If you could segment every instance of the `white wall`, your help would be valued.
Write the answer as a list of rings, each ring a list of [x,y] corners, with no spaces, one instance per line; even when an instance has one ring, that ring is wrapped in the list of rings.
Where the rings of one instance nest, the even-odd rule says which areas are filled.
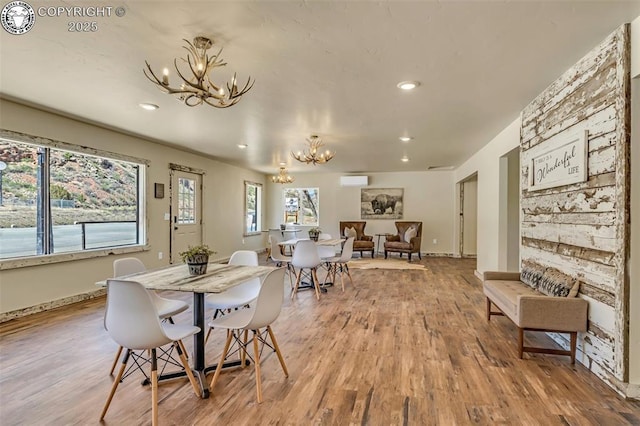
[[[153,182],[165,183],[165,188],[169,188],[169,171],[168,166],[170,162],[205,170],[204,183],[204,241],[217,251],[216,258],[226,258],[236,249],[264,250],[265,236],[244,237],[246,244],[242,245],[242,234],[244,201],[244,180],[265,183],[264,175],[140,139],[80,122],[0,99],[0,127],[19,132],[151,160],[147,172],[147,198],[148,238],[150,250],[132,254],[138,257],[151,269],[168,263],[169,243],[169,222],[164,221],[164,213],[169,211],[169,196],[162,199],[153,199]],[[95,282],[110,277],[112,273],[112,263],[116,255],[96,258],[20,268],[1,271],[0,288],[0,313],[9,312],[64,298],[95,291]],[[159,251],[165,253],[164,260],[158,260]]]
[[[453,223],[454,219],[453,208],[455,194],[453,188],[452,171],[442,172],[419,172],[379,173],[369,174],[369,188],[404,188],[404,215],[402,220],[423,221],[421,251],[425,253],[438,253],[449,254],[453,253]],[[339,221],[360,220],[360,195],[361,187],[341,187],[339,181],[341,174],[333,173],[307,173],[294,175],[295,182],[285,187],[319,187],[320,228],[333,236],[339,236]],[[272,228],[276,228],[283,220],[283,185],[267,183],[268,201],[267,224]],[[365,234],[373,236],[377,233],[395,233],[394,220],[375,220],[367,219]],[[432,243],[435,238],[437,243]]]
[[[640,16],[631,23],[631,46],[632,54],[631,58],[632,96],[632,111],[631,118],[632,122],[631,141],[631,241],[630,264],[630,325],[629,348],[629,383],[634,384],[636,389],[630,389],[630,394],[634,393],[635,398],[640,398]]]
[[[454,172],[454,182],[461,182],[476,172],[478,183],[477,191],[478,203],[477,244],[477,271],[482,272],[489,270],[506,270],[507,264],[507,244],[500,244],[500,221],[508,212],[500,210],[500,196],[501,178],[500,169],[501,157],[519,146],[520,140],[520,116],[501,132]],[[456,228],[456,235],[458,224],[454,224]]]

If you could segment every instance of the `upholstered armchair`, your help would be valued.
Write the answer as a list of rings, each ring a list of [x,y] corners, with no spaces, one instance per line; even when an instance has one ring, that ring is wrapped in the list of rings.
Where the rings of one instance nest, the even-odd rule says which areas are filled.
[[[409,262],[411,261],[412,253],[418,253],[419,258],[421,259],[421,255],[420,251],[421,245],[421,240],[422,222],[396,221],[395,225],[398,231],[397,235],[387,235],[386,240],[384,244],[385,258],[387,258],[388,252],[399,252],[401,258],[403,253],[407,253]]]
[[[366,221],[340,221],[340,235],[345,237],[354,236],[346,234],[349,233],[353,233],[354,229],[356,234],[353,247],[353,251],[359,251],[362,258],[363,251],[371,251],[371,257],[374,257],[375,253],[373,237],[365,234],[364,229],[366,225]]]

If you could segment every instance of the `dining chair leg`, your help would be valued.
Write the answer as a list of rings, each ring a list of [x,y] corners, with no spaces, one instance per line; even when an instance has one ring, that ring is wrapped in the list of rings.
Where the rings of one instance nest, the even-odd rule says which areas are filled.
[[[246,364],[247,349],[246,348],[247,343],[248,339],[248,330],[244,330],[242,343],[240,348],[241,354],[241,368],[245,368]]]
[[[123,347],[121,346],[119,346],[119,348],[115,356],[110,370],[109,375],[113,375],[114,372],[117,364],[119,360],[120,356],[122,352]]]
[[[174,342],[174,345],[182,363],[186,373],[197,397],[201,397],[199,386],[191,369],[188,361],[185,354],[182,349],[184,346],[182,341],[177,341],[179,342]]]
[[[322,284],[322,286],[325,286],[327,282],[327,281],[332,279],[332,267],[330,263],[327,263],[326,266],[326,274]],[[333,279],[332,281],[329,282],[333,282]]]
[[[350,282],[353,287],[353,282],[352,277],[351,275],[347,264],[344,264],[343,266],[346,271],[350,281]]]
[[[341,270],[340,274],[342,290],[343,292],[345,291],[344,280],[344,271]]]
[[[292,292],[291,295],[291,299],[293,299],[296,294],[298,290],[301,279],[302,273],[302,268],[301,268],[298,273],[296,278],[296,282]]]
[[[229,349],[233,337],[232,330],[227,330],[227,337],[224,348],[222,352],[222,355],[219,362],[217,366],[213,377],[210,383],[210,392],[212,393],[221,371]]]
[[[295,271],[293,267],[292,267],[290,263],[288,263],[287,266],[287,270],[289,277],[290,284],[290,288],[293,289],[293,283],[292,274],[296,275],[295,274]]]
[[[157,363],[157,357],[156,350],[154,347],[151,351],[151,378],[152,400],[152,426],[157,426],[158,422],[158,386]]]
[[[121,367],[114,381],[109,395],[101,413],[100,420],[103,420],[106,414],[114,395],[119,384],[121,380],[127,365],[131,352],[128,348],[122,361]]]
[[[320,294],[319,281],[317,276],[317,272],[316,268],[313,268],[311,271],[311,278],[313,282],[316,294],[317,301],[318,300],[320,299]]]
[[[262,403],[261,373],[260,364],[260,354],[258,342],[257,330],[253,330],[254,359],[256,379],[256,383],[257,397],[258,403]]]
[[[270,325],[268,327],[267,325],[267,330],[279,360],[282,368],[286,378],[289,376],[287,368],[283,357],[278,345],[274,334]]]
[[[219,316],[217,315],[222,315],[224,314],[222,310],[218,309],[216,309],[212,318],[214,320]],[[213,329],[213,327],[210,327],[205,338],[205,345],[207,342],[211,332]]]
[[[178,344],[182,351],[185,358],[186,359],[188,360],[189,356],[185,346],[184,347],[184,343],[180,340],[179,342],[178,340]]]

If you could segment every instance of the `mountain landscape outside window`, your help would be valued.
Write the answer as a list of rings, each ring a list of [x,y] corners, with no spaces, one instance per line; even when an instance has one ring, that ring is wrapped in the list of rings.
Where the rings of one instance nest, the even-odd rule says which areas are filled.
[[[0,160],[7,165],[2,172],[2,203],[0,207],[0,259],[61,253],[140,244],[140,224],[139,215],[140,195],[139,186],[141,165],[129,162],[48,147],[4,140],[0,140]]]

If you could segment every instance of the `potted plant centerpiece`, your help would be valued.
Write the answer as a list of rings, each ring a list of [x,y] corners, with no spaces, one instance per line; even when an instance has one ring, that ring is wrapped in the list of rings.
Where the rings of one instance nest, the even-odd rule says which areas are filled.
[[[315,227],[310,229],[309,229],[308,233],[311,240],[316,241],[318,240],[318,237],[321,232],[322,232],[320,228]]]
[[[187,250],[179,253],[182,259],[188,266],[190,275],[202,275],[206,273],[210,255],[217,253],[212,250],[206,245],[198,245],[196,246],[189,246]]]

